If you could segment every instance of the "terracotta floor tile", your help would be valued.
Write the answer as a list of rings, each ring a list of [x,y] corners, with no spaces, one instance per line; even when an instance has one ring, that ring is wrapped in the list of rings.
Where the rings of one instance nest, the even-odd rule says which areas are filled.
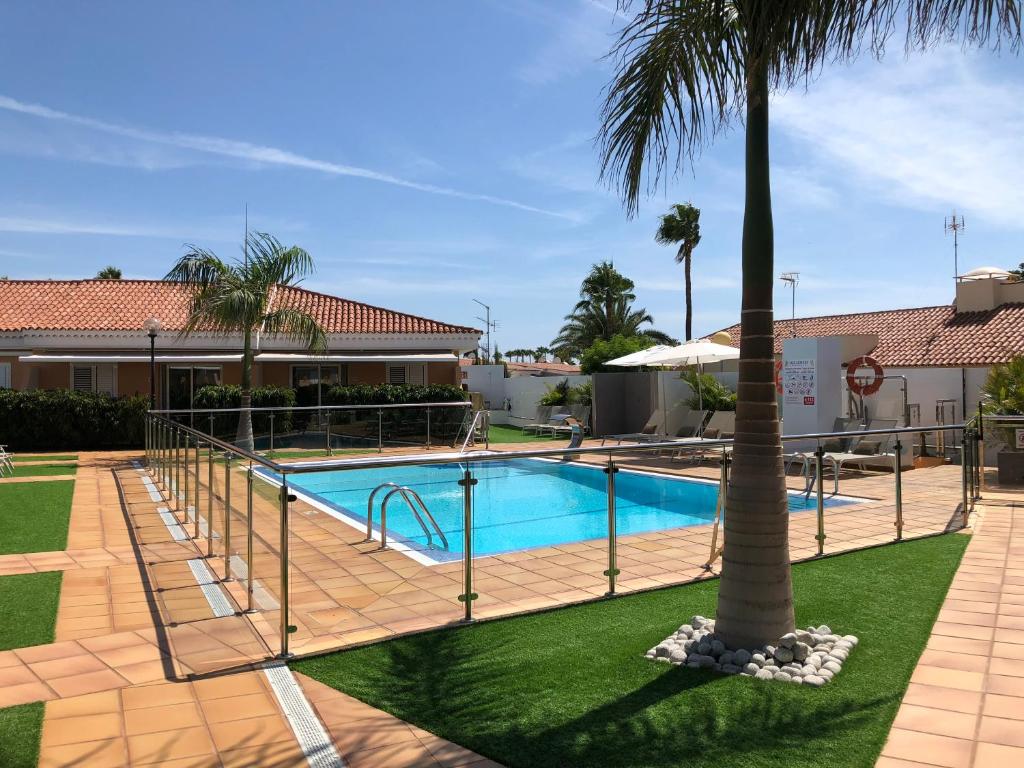
[[[970,768],[973,745],[972,741],[893,728],[882,752],[883,755],[908,760],[914,760],[945,768]]]
[[[124,714],[125,726],[125,731],[128,736],[171,730],[177,730],[202,725],[202,719],[195,703],[190,703],[169,704],[150,708],[126,710]]]
[[[127,681],[112,670],[105,670],[64,677],[48,681],[49,686],[61,697],[67,697],[127,686]]]
[[[417,741],[357,752],[344,756],[349,768],[419,768],[435,768],[439,765],[427,748]]]
[[[1009,768],[1024,765],[1024,749],[1016,747],[981,742],[977,746],[973,768]]]
[[[979,672],[972,672],[919,665],[911,677],[912,682],[970,691],[983,691],[984,674]]]
[[[217,723],[256,717],[272,716],[279,713],[278,707],[268,694],[260,693],[226,698],[203,700],[201,704],[204,716],[209,723]]]
[[[214,755],[214,746],[204,727],[193,727],[181,730],[159,732],[128,737],[129,755],[134,765],[161,764],[172,759]]]
[[[911,682],[904,697],[903,702],[911,705],[947,710],[974,715],[981,711],[983,693],[922,684]]]
[[[74,716],[58,719],[45,721],[42,736],[42,745],[46,747],[93,741],[114,739],[122,736],[121,718],[119,713],[105,713]]]
[[[39,662],[43,662],[81,655],[85,652],[83,648],[78,642],[70,642],[62,642],[17,649],[14,652],[22,661],[29,664]]]
[[[981,741],[1024,748],[1024,727],[1020,720],[986,716],[982,716],[977,738]]]
[[[29,666],[38,677],[43,680],[51,680],[73,675],[75,676],[107,670],[109,668],[103,662],[91,654],[86,654],[30,664]]]
[[[261,681],[258,673],[246,673],[226,676],[216,676],[194,680],[192,684],[199,699],[204,700],[224,698],[266,692],[266,689]]]
[[[55,698],[55,692],[42,682],[31,682],[14,685],[5,685],[0,688],[0,708],[36,701],[44,701]]]
[[[190,684],[186,682],[178,683],[169,682],[135,686],[124,688],[121,692],[125,710],[153,707],[192,702],[194,698]]]
[[[272,716],[209,724],[209,728],[218,750],[229,750],[262,745],[280,741],[294,741],[294,735],[282,716]]]
[[[975,732],[977,718],[975,714],[969,714],[908,704],[905,702],[900,708],[892,726],[897,728],[965,739],[973,739]]]
[[[116,713],[120,711],[120,695],[117,690],[101,692],[74,697],[49,701],[46,705],[46,716],[47,720],[101,713]]]
[[[119,737],[101,741],[84,742],[62,746],[51,747],[41,750],[38,768],[122,768],[128,765],[128,756],[125,739]]]
[[[252,768],[256,766],[272,766],[276,768],[307,768],[308,761],[297,743],[277,742],[258,746],[226,751],[221,751],[219,755],[223,768]],[[383,765],[377,768],[385,768]]]
[[[5,687],[37,682],[40,680],[29,667],[23,665],[19,666],[13,666],[0,669],[0,687]]]

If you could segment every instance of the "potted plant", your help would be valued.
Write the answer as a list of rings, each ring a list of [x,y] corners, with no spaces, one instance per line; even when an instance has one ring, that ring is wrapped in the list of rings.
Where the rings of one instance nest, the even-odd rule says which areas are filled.
[[[1024,356],[1017,356],[1005,364],[993,366],[982,389],[983,409],[985,414],[998,416],[1019,416],[1024,414]],[[1017,433],[1019,428],[1009,425],[999,426],[997,421],[990,430],[1002,444],[997,459],[999,485],[1015,485],[1024,484],[1024,451],[1018,448]]]

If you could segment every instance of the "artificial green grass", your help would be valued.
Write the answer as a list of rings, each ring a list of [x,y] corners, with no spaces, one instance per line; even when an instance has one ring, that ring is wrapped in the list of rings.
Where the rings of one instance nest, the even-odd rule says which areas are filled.
[[[13,474],[5,474],[4,477],[27,477],[57,475],[76,475],[77,465],[71,464],[25,464],[13,466]]]
[[[491,425],[489,432],[489,439],[491,443],[498,444],[521,443],[543,441],[553,441],[557,439],[564,442],[568,440],[567,435],[559,435],[556,439],[549,435],[538,436],[532,433],[525,435],[519,427],[507,425]]]
[[[17,706],[0,709],[0,766],[7,768],[36,768],[38,760],[44,711],[44,705],[41,701]]]
[[[50,481],[13,483],[0,484],[0,554],[7,554],[63,550],[66,546],[74,480],[56,480]]]
[[[714,580],[518,618],[429,633],[292,663],[296,670],[512,768],[521,767],[609,766],[639,768],[686,766],[740,767],[873,766],[969,537],[948,535],[834,557],[793,567],[797,625],[827,624],[840,634],[856,634],[861,640],[840,675],[821,690],[654,663],[642,655],[695,614],[713,615],[718,585]]]
[[[47,454],[25,455],[20,454],[13,457],[14,463],[25,462],[60,461],[67,461],[78,460],[78,456],[74,454]]]
[[[62,571],[46,572],[0,576],[0,650],[6,650],[54,642],[54,631],[58,607],[62,576]]]

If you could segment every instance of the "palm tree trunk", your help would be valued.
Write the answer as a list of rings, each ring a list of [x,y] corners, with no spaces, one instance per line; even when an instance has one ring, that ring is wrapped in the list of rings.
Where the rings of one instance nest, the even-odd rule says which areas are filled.
[[[688,341],[692,339],[692,297],[691,266],[692,256],[691,251],[686,250],[684,264],[685,286],[685,340]]]
[[[244,335],[244,343],[242,365],[241,400],[241,409],[235,444],[247,450],[252,451],[254,446],[251,405],[252,369],[251,331],[247,328]]]
[[[742,248],[742,292],[741,345],[733,467],[727,491],[724,550],[715,629],[728,648],[753,648],[775,641],[795,628],[788,540],[788,509],[774,380],[773,287],[773,236],[769,168],[768,82],[765,63],[753,62],[747,66],[746,185]]]

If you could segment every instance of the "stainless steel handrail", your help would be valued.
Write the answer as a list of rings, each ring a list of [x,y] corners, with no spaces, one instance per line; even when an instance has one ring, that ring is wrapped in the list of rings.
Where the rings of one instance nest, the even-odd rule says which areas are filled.
[[[408,486],[402,486],[393,482],[387,482],[379,485],[372,491],[368,500],[367,517],[367,532],[366,541],[372,541],[373,499],[379,491],[385,488],[392,488],[383,499],[381,507],[381,549],[385,549],[387,545],[387,536],[386,513],[387,505],[392,496],[399,493],[406,502],[417,521],[427,537],[427,546],[433,548],[433,535],[421,515],[425,515],[433,527],[434,531],[443,543],[444,551],[449,551],[449,543],[444,533],[418,493]],[[415,505],[419,504],[419,511]]]
[[[480,463],[492,461],[505,461],[516,458],[552,458],[570,455],[610,455],[684,448],[688,446],[710,448],[733,445],[734,439],[717,439],[695,438],[679,440],[668,440],[637,444],[552,448],[491,452],[441,453],[395,456],[296,462],[283,464],[214,437],[186,425],[175,423],[153,411],[153,418],[185,431],[202,440],[262,465],[281,475],[315,472],[395,467],[413,464],[443,464]],[[915,433],[922,431],[921,427],[908,427],[842,432],[809,433],[796,435],[782,435],[782,442],[801,441],[857,436]],[[955,424],[933,427],[927,431],[962,431],[967,425]]]
[[[487,423],[487,416],[489,412],[485,410],[480,410],[475,413],[473,419],[468,427],[466,436],[460,449],[460,452],[465,452],[467,446],[471,440],[475,443],[474,435],[478,425],[478,421],[483,421],[486,429],[490,426]]]
[[[157,409],[148,411],[154,415],[162,415],[240,413],[244,411],[254,412],[283,411],[339,411],[362,410],[419,409],[443,407],[466,408],[473,406],[470,401],[450,401],[446,402],[364,405],[287,406],[253,407],[248,409],[240,408],[188,409]]]

